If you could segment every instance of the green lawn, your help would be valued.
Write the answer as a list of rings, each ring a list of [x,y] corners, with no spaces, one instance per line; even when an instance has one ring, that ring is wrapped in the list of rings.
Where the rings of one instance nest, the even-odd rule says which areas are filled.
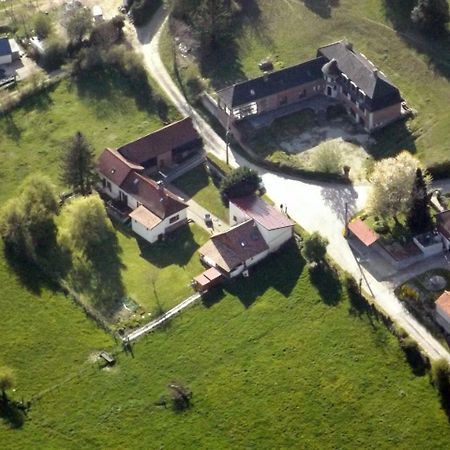
[[[40,171],[52,177],[53,181],[58,182],[59,159],[64,142],[78,131],[84,133],[92,144],[97,156],[106,146],[115,147],[158,129],[163,125],[156,112],[156,106],[151,104],[144,108],[138,107],[136,103],[139,93],[134,91],[119,75],[102,75],[79,83],[64,81],[45,92],[31,98],[5,117],[0,117],[0,176],[2,183],[0,190],[0,201],[12,196],[18,184],[27,174]],[[180,117],[171,107],[169,113],[171,120]]]
[[[312,278],[293,247],[253,270],[250,278],[226,287],[223,296],[211,297],[208,303],[193,308],[174,320],[168,327],[145,338],[133,347],[133,356],[120,355],[117,367],[108,371],[92,370],[45,397],[34,406],[23,429],[12,432],[0,427],[3,448],[109,448],[227,449],[231,448],[384,449],[446,449],[450,438],[450,427],[427,376],[414,376],[396,340],[375,316],[355,313],[336,283],[319,275]],[[174,381],[186,384],[193,391],[193,407],[181,414],[155,404],[167,393],[167,385]]]
[[[24,272],[15,272],[2,257],[0,261],[0,308],[2,312],[0,350],[0,366],[7,365],[14,369],[17,379],[17,398],[25,397],[26,400],[32,395],[49,388],[63,379],[76,373],[84,368],[92,351],[111,347],[115,342],[87,318],[79,307],[30,267]]]
[[[283,6],[271,0],[255,0],[247,3],[253,5],[245,20],[235,26],[237,35],[236,46],[218,55],[209,57],[203,70],[202,76],[208,78],[214,90],[236,81],[261,75],[257,64],[263,59],[269,57],[273,60],[276,68],[285,67],[315,56],[318,46],[346,38],[353,42],[355,49],[363,53],[385,72],[398,86],[409,105],[417,111],[417,117],[408,123],[409,130],[400,125],[389,127],[378,136],[379,143],[373,150],[375,157],[382,157],[407,148],[428,165],[450,159],[448,143],[450,136],[450,81],[450,37],[436,41],[428,41],[411,30],[410,24],[402,18],[408,15],[403,11],[394,12],[386,6],[389,2],[382,0],[340,0],[339,6],[332,8],[331,18],[322,17],[299,1],[283,0]],[[165,38],[162,43],[163,56],[168,66],[172,68],[170,46]],[[184,63],[180,65],[181,78],[192,77],[193,67]],[[402,29],[403,35],[393,29],[394,25]]]
[[[139,238],[128,229],[118,228],[118,236],[119,244],[122,250],[122,278],[128,294],[147,311],[154,312],[158,303],[166,311],[180,302],[193,293],[190,283],[193,277],[201,273],[204,269],[200,262],[197,249],[209,239],[209,234],[194,224],[181,228],[170,235],[165,241],[151,244]]]
[[[185,193],[194,200],[213,214],[227,223],[229,220],[229,215],[228,210],[223,204],[221,200],[219,191],[213,180],[209,175],[204,165],[200,165],[195,168],[184,175],[176,179],[173,184],[179,189]]]

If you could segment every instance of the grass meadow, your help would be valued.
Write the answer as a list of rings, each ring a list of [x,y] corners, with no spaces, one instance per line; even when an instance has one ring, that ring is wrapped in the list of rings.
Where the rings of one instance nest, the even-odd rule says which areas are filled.
[[[405,8],[384,0],[340,0],[329,15],[313,7],[314,2],[303,2],[291,0],[254,0],[246,2],[247,16],[235,24],[236,40],[227,49],[207,58],[201,70],[183,61],[179,66],[180,77],[187,87],[189,78],[200,75],[208,80],[212,91],[235,82],[260,75],[258,63],[268,57],[274,62],[275,68],[281,68],[315,57],[318,47],[345,38],[354,43],[354,48],[368,57],[398,86],[409,106],[417,111],[417,116],[405,125],[392,125],[377,135],[378,143],[372,150],[374,157],[380,158],[406,149],[416,154],[427,166],[449,160],[450,118],[450,35],[436,40],[430,40],[414,31]],[[168,68],[174,73],[171,47],[167,31],[161,43],[162,56]],[[401,2],[408,6],[414,2]]]
[[[212,449],[246,448],[262,449],[285,448],[330,449],[334,448],[401,449],[446,449],[450,438],[448,422],[427,376],[414,376],[397,341],[374,315],[352,306],[331,274],[310,274],[294,245],[254,269],[250,278],[231,284],[175,319],[165,328],[148,336],[134,346],[132,355],[121,354],[115,367],[109,370],[87,369],[79,376],[46,395],[32,407],[27,421],[19,432],[0,427],[3,448],[53,448],[76,449],[129,448]],[[192,407],[182,413],[161,405],[161,398],[168,395],[168,383],[182,383],[193,391]]]

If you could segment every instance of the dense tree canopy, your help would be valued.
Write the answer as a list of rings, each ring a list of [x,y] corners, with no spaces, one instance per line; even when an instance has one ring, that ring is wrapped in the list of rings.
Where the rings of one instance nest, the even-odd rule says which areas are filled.
[[[75,43],[81,42],[84,37],[92,30],[93,25],[91,13],[90,9],[85,8],[81,8],[75,12],[72,17],[70,17],[67,23],[67,33],[70,40]]]
[[[418,27],[424,31],[431,34],[439,34],[445,31],[450,20],[449,5],[447,0],[419,0],[417,6],[412,10],[411,17],[412,21],[417,24]]]
[[[18,196],[8,201],[1,210],[0,217],[0,234],[8,248],[18,257],[35,261],[41,252],[53,244],[55,235],[55,227],[54,218],[58,211],[59,205],[55,188],[47,177],[37,174],[27,178],[22,185]]]
[[[427,186],[423,176],[422,170],[419,167],[417,170],[412,192],[412,197],[411,206],[408,214],[407,221],[409,227],[412,232],[418,234],[429,230],[432,226],[432,221],[429,209],[429,198],[427,190]]]
[[[371,178],[372,187],[369,199],[369,208],[373,214],[381,216],[383,218],[395,217],[401,213],[407,213],[411,207],[413,185],[419,164],[417,159],[407,152],[403,152],[395,157],[383,159],[375,164]]]

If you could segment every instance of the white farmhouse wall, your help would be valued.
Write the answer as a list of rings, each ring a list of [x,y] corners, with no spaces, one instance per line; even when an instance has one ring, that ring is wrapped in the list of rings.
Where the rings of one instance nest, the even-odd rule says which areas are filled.
[[[231,201],[229,204],[229,220],[230,226],[234,226],[235,225],[246,221],[249,220],[249,216],[240,209],[234,204]]]
[[[248,267],[250,267],[257,263],[263,259],[268,255],[269,251],[270,250],[265,250],[265,251],[253,257],[248,259],[245,261],[245,265]]]
[[[141,224],[134,219],[131,220],[131,225],[133,231],[144,239],[151,243],[153,243],[157,241],[160,235],[164,235],[167,229],[175,226],[181,222],[186,222],[187,218],[187,208],[177,213],[169,216],[156,226],[154,228],[150,229]],[[135,199],[129,196],[129,205],[131,200],[135,203]],[[174,220],[171,224],[171,219],[176,218],[174,217],[178,216],[177,220]]]
[[[271,230],[268,230],[259,224],[257,223],[258,228],[267,244],[269,247],[269,252],[271,253],[276,251],[285,243],[291,239],[293,232],[292,227],[288,227]]]

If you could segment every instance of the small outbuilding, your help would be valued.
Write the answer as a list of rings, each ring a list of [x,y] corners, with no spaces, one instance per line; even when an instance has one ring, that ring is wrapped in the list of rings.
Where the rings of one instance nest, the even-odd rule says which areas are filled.
[[[435,309],[436,316],[436,321],[444,328],[446,332],[450,334],[450,291],[444,291],[444,292],[435,302],[436,311]]]
[[[94,5],[96,6],[93,6],[92,11],[93,20],[94,24],[96,24],[102,22],[104,20],[102,8],[98,5]]]
[[[9,64],[16,60],[20,59],[20,49],[18,45],[14,39],[0,38],[0,65]]]
[[[349,237],[354,237],[364,244],[367,247],[369,247],[376,243],[379,239],[379,235],[370,228],[365,222],[360,219],[356,219],[348,224]]]
[[[201,293],[205,292],[209,289],[219,284],[224,278],[222,274],[215,268],[211,267],[193,279],[193,285],[194,289]]]

